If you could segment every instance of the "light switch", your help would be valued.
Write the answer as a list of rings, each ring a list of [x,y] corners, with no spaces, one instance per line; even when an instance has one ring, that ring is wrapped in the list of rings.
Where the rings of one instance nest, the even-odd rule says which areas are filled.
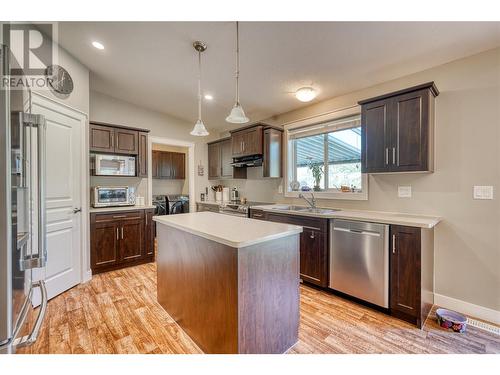
[[[412,196],[412,191],[411,186],[398,186],[398,197],[403,198],[411,198]]]
[[[474,199],[487,200],[492,200],[493,198],[493,186],[474,186],[473,191],[473,197]]]

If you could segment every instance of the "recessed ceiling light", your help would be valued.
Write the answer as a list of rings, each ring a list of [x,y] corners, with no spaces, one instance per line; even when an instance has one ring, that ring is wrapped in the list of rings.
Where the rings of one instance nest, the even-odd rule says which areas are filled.
[[[209,94],[205,94],[204,97],[206,100],[213,100],[213,96]]]
[[[303,87],[298,89],[295,93],[296,98],[300,101],[303,102],[308,102],[312,100],[316,97],[317,94],[315,90],[311,87]]]
[[[92,44],[94,47],[100,50],[103,50],[104,49],[104,45],[102,43],[95,41],[93,41]]]

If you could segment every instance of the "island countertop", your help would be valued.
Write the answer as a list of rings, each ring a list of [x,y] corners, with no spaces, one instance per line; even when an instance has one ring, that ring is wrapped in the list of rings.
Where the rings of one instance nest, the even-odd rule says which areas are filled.
[[[158,223],[173,227],[234,248],[241,248],[300,233],[304,230],[300,226],[278,223],[260,221],[241,217],[225,215],[209,212],[198,212],[174,215],[156,216],[152,219]]]

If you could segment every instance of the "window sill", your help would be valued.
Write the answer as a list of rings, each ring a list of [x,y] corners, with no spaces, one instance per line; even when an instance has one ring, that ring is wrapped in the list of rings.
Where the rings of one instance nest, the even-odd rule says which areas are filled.
[[[368,200],[368,192],[364,191],[360,193],[344,192],[321,192],[309,191],[305,192],[299,191],[285,191],[285,197],[298,198],[301,193],[305,195],[306,197],[312,193],[314,194],[315,198],[319,199],[338,200]]]

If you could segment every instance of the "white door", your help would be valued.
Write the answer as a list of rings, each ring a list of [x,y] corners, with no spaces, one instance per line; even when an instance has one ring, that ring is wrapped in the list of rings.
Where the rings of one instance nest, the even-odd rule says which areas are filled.
[[[81,178],[82,174],[87,172],[83,170],[81,153],[82,137],[82,130],[85,125],[85,115],[73,110],[68,107],[34,94],[30,109],[33,114],[40,114],[44,116],[46,121],[46,213],[47,235],[47,262],[45,268],[34,272],[34,279],[45,279],[48,297],[51,298],[80,283],[82,279],[81,271],[82,253],[82,213],[73,211],[82,208],[82,187]],[[34,305],[39,304],[39,296],[34,295]]]

